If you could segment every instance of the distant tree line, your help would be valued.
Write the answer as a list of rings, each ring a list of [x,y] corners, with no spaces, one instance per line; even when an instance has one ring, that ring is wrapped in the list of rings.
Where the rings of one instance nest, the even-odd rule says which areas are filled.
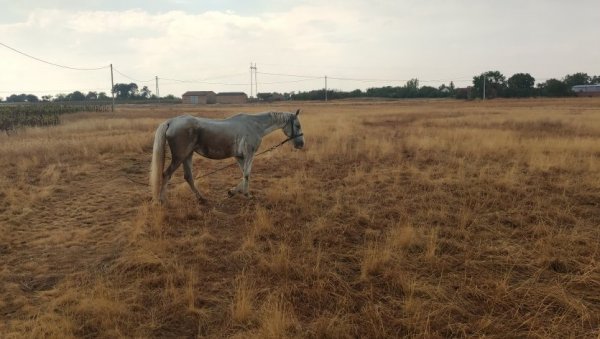
[[[389,86],[369,88],[365,91],[358,89],[349,92],[336,90],[327,90],[327,99],[341,99],[367,97],[392,98],[435,98],[454,97],[456,89],[452,81],[448,85],[444,84],[438,87],[426,86],[419,86],[419,79],[411,79],[403,86]],[[323,100],[325,97],[325,89],[319,89],[306,92],[293,93],[289,96],[294,100]]]
[[[113,98],[105,92],[100,92],[90,91],[86,94],[80,91],[76,91],[67,94],[45,95],[39,97],[33,94],[13,94],[5,98],[5,102],[12,102],[16,103],[21,102],[34,103],[39,102],[43,102],[94,101],[105,101],[110,100]],[[138,101],[163,99],[168,100],[176,100],[177,98],[171,94],[160,98],[151,92],[147,86],[143,86],[140,90],[137,84],[133,83],[118,83],[114,85],[113,90],[116,100]]]
[[[560,97],[573,96],[572,87],[576,85],[583,85],[596,84],[600,83],[600,76],[590,76],[586,73],[581,72],[567,75],[560,80],[552,78],[535,85],[535,80],[529,73],[517,73],[506,79],[504,75],[498,71],[489,71],[473,77],[473,85],[467,93],[461,93],[461,98],[482,98],[484,87],[483,81],[485,80],[485,98],[507,97],[505,98],[518,97]]]
[[[451,82],[447,85],[443,84],[439,87],[425,86],[419,86],[419,79],[411,79],[403,86],[389,86],[368,88],[365,92],[359,89],[351,91],[327,90],[327,99],[340,99],[366,97],[393,98],[453,98],[464,99],[481,98],[483,94],[483,81],[485,77],[485,92],[486,98],[504,97],[508,98],[531,97],[558,97],[573,96],[572,87],[576,85],[600,84],[600,76],[590,76],[585,73],[578,73],[567,75],[561,80],[555,79],[549,79],[541,83],[535,84],[535,78],[528,73],[517,73],[508,78],[498,71],[489,71],[473,77],[472,86],[465,88],[458,88]],[[288,96],[294,100],[323,100],[325,96],[325,89],[293,93]]]
[[[573,96],[572,87],[576,85],[600,84],[600,75],[592,76],[582,72],[567,75],[561,79],[549,79],[536,85],[535,78],[528,73],[516,73],[507,79],[500,71],[489,71],[473,77],[472,86],[464,88],[456,88],[453,82],[436,87],[428,86],[419,86],[419,79],[411,79],[402,86],[389,86],[368,88],[365,92],[359,89],[351,91],[343,91],[331,89],[321,89],[302,92],[280,93],[261,93],[257,95],[259,100],[264,101],[293,100],[308,100],[341,99],[366,97],[379,98],[452,98],[465,99],[482,98],[485,78],[485,97],[489,99],[499,97],[511,98],[528,97],[558,97]],[[45,95],[40,98],[32,94],[12,94],[5,99],[6,102],[55,102],[78,101],[104,101],[112,98],[104,92],[89,91],[86,95],[78,90],[68,94]],[[157,100],[178,101],[177,97],[170,95],[160,98],[151,92],[146,85],[141,88],[135,83],[116,83],[112,89],[116,100],[121,101],[140,102]]]

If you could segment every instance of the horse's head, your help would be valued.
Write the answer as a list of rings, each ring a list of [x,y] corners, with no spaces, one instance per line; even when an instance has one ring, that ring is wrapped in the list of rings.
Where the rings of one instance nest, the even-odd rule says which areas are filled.
[[[300,122],[298,117],[301,109],[298,109],[295,114],[291,112],[289,121],[283,129],[283,130],[287,137],[293,140],[294,146],[295,148],[299,149],[303,148],[304,144],[304,139],[302,130]]]

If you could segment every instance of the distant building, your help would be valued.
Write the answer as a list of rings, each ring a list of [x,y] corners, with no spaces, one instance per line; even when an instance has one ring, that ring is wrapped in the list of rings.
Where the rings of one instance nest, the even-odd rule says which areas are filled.
[[[216,103],[216,96],[215,92],[211,91],[187,91],[182,96],[182,103],[187,104],[212,104]]]
[[[596,84],[592,85],[577,85],[572,87],[572,91],[576,93],[577,96],[600,96],[600,84]]]
[[[247,95],[245,93],[241,92],[221,92],[216,95],[216,103],[223,104],[240,104],[247,103],[248,99]]]

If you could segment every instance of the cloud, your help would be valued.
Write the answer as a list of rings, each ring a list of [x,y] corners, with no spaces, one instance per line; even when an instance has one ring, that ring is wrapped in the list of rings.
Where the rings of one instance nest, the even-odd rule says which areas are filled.
[[[330,63],[335,59],[343,57],[343,45],[360,38],[356,32],[348,36],[348,27],[357,19],[354,11],[342,11],[324,6],[319,8],[311,7],[296,7],[285,13],[266,13],[258,16],[240,15],[230,11],[210,11],[196,14],[176,11],[153,14],[137,9],[118,12],[98,11],[34,10],[23,23],[0,25],[0,35],[11,36],[10,44],[28,52],[54,62],[84,67],[112,63],[119,69],[138,78],[147,79],[155,75],[188,79],[208,78],[234,72],[245,72],[249,62],[259,60],[268,63],[304,62],[317,64],[325,60]],[[35,68],[41,65],[31,65],[31,60],[23,60],[12,57],[12,61],[26,69]],[[63,76],[77,84],[83,81],[75,76]],[[42,80],[34,83],[41,85],[50,82]],[[31,77],[24,77],[24,81],[34,82]],[[245,73],[243,81],[247,81]],[[46,84],[53,88],[57,86]]]
[[[220,77],[220,82],[231,85],[164,83],[162,93],[180,94],[187,89],[249,90],[249,62],[258,62],[259,71],[359,78],[402,79],[410,78],[454,80],[465,79],[467,84],[473,75],[489,69],[498,69],[504,72],[532,72],[536,77],[559,76],[575,71],[600,72],[595,61],[600,55],[589,35],[577,34],[578,30],[588,31],[599,18],[600,6],[590,2],[589,9],[577,20],[569,17],[568,12],[571,7],[560,2],[519,2],[508,0],[502,4],[454,1],[332,1],[325,3],[319,1],[287,2],[288,7],[277,5],[278,10],[239,13],[227,8],[200,11],[166,10],[151,11],[134,7],[123,10],[67,9],[32,9],[24,19],[0,25],[0,34],[3,42],[36,56],[71,66],[90,67],[112,63],[119,70],[135,79],[148,80],[154,77],[182,79],[202,79]],[[0,90],[74,88],[109,88],[106,73],[86,73],[66,71],[32,61],[7,50],[0,50],[0,57],[11,66],[0,79]],[[289,91],[322,87],[322,80],[310,80],[298,83],[268,84],[291,79],[259,75],[261,90]],[[395,83],[332,82],[333,88],[350,89]],[[116,81],[131,81],[117,74]],[[273,8],[263,1],[262,8]],[[240,74],[234,77],[222,77],[230,74]]]

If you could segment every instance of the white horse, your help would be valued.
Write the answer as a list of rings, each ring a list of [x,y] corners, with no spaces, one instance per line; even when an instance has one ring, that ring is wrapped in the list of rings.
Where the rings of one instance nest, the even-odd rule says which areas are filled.
[[[250,174],[254,156],[260,145],[263,137],[277,129],[282,129],[286,136],[293,141],[295,148],[300,149],[305,145],[303,135],[298,117],[300,110],[295,113],[281,112],[269,112],[253,115],[241,114],[222,120],[218,120],[194,117],[189,115],[172,118],[159,125],[155,133],[150,179],[150,184],[154,201],[162,203],[166,201],[167,184],[175,170],[183,163],[184,177],[191,189],[195,194],[199,202],[205,204],[206,200],[195,187],[192,172],[192,156],[194,152],[211,159],[222,159],[235,157],[243,172],[242,180],[237,186],[229,190],[228,194],[232,196],[240,192],[249,197],[248,189]],[[163,172],[165,161],[165,145],[167,141],[171,151],[171,162],[168,168]]]

